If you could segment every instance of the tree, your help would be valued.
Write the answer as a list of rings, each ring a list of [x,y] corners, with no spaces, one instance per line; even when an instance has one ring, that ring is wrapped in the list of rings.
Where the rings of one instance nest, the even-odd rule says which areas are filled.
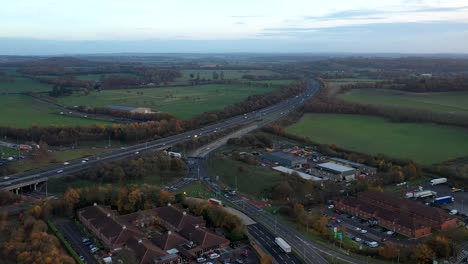
[[[218,80],[219,75],[217,75],[219,74],[215,71],[214,70],[212,76],[213,80]]]
[[[304,215],[305,209],[304,211],[304,206],[301,204],[297,203],[295,204],[294,205],[294,214],[296,218],[297,219],[301,219]]]
[[[73,214],[73,211],[76,205],[80,200],[80,194],[78,190],[74,189],[69,189],[64,193],[63,200],[64,202],[67,210],[67,214],[70,216],[74,215]]]
[[[261,264],[271,264],[272,262],[271,257],[268,255],[263,255],[261,258]]]
[[[430,263],[432,260],[434,256],[434,252],[428,246],[424,244],[418,244],[415,248],[414,253],[414,257],[416,260],[418,264],[423,264]]]
[[[220,80],[224,80],[224,73],[222,70],[220,73]]]
[[[379,248],[379,255],[385,258],[386,259],[394,259],[398,254],[398,250],[393,244],[389,243],[387,244],[386,244],[382,247]]]
[[[435,253],[438,257],[444,258],[450,256],[450,243],[447,237],[441,236],[435,236],[435,237],[426,242],[426,245],[430,247]]]

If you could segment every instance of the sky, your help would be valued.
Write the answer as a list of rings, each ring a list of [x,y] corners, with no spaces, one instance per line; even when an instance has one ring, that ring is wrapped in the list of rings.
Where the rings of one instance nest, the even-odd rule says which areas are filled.
[[[301,53],[305,52],[376,53],[468,53],[468,0],[269,0],[16,0],[3,2],[0,11],[0,55],[35,55],[134,52],[156,53],[173,52],[208,53],[231,52],[262,52]]]

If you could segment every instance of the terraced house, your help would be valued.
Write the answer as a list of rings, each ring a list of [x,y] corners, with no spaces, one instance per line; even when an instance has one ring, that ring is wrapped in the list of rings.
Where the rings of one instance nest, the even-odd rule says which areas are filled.
[[[348,197],[335,202],[335,209],[356,216],[362,219],[375,221],[380,226],[406,236],[416,238],[431,234],[433,230],[445,230],[451,228],[456,227],[457,223],[456,217],[450,215],[443,210],[422,205],[406,199],[401,198],[388,194],[377,192],[364,192],[355,197]]]
[[[78,219],[112,252],[117,252],[122,249],[128,249],[132,251],[142,264],[170,264],[185,263],[211,250],[229,246],[230,241],[206,228],[206,223],[202,217],[197,217],[188,213],[181,208],[174,205],[147,210],[124,215],[120,215],[109,207],[96,204],[82,209],[77,212]]]

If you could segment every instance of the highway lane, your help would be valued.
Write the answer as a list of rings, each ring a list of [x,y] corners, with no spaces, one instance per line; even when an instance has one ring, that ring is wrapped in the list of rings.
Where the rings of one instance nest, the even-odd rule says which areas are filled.
[[[308,89],[303,93],[293,98],[290,98],[275,105],[263,109],[227,119],[227,120],[201,128],[145,143],[139,144],[109,153],[97,155],[90,158],[89,161],[83,163],[82,160],[72,161],[67,165],[56,165],[32,171],[7,176],[0,179],[0,189],[12,190],[18,188],[19,186],[47,179],[50,177],[58,177],[86,169],[95,165],[101,162],[107,162],[133,156],[146,151],[163,149],[174,144],[193,137],[196,135],[208,135],[225,129],[243,125],[254,122],[263,116],[276,114],[278,118],[295,109],[303,105],[304,101],[308,98],[313,96],[319,91],[320,85],[317,81],[311,80],[308,84]],[[273,119],[260,121],[258,125],[263,125],[273,121]]]
[[[263,226],[258,224],[253,224],[248,226],[249,233],[259,242],[262,244],[262,245],[277,262],[283,264],[298,264],[303,263],[292,253],[285,253],[275,242],[275,236]]]

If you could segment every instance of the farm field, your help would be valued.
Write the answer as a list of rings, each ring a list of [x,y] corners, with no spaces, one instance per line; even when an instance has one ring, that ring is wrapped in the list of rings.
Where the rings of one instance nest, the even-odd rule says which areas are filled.
[[[267,84],[278,85],[287,85],[292,84],[298,81],[296,80],[266,80],[262,81],[255,81],[255,83]]]
[[[307,114],[297,123],[287,128],[287,132],[295,135],[308,138],[315,142],[327,144],[335,144],[340,147],[360,152],[372,154],[384,154],[391,157],[400,158],[410,158],[422,164],[432,164],[441,162],[459,157],[468,156],[468,130],[460,128],[433,124],[415,123],[395,123],[389,122],[382,118],[354,115],[324,114]]]
[[[41,83],[37,81],[27,78],[19,77],[15,76],[11,76],[16,80],[13,82],[6,82],[0,81],[0,94],[5,93],[10,93],[33,92],[43,92],[50,91],[52,90],[52,86],[48,84]]]
[[[234,189],[236,185],[236,175],[237,177],[237,185],[239,192],[240,192],[259,198],[263,197],[271,190],[269,190],[283,178],[280,173],[265,168],[244,163],[228,158],[218,156],[208,160],[207,168],[209,175],[218,175],[220,180]]]
[[[98,80],[102,77],[117,76],[133,77],[137,77],[138,76],[133,74],[127,73],[109,73],[107,74],[89,74],[75,75],[76,78],[82,80]]]
[[[62,105],[73,106],[78,105],[99,107],[111,105],[118,105],[148,107],[155,111],[167,112],[183,119],[187,119],[207,111],[218,109],[222,109],[226,106],[240,102],[244,100],[251,95],[271,92],[276,90],[276,88],[260,87],[250,87],[238,85],[223,85],[212,84],[197,86],[154,88],[123,90],[106,90],[99,92],[93,92],[88,95],[75,94],[71,96],[59,98],[58,100]]]
[[[410,93],[398,91],[386,90],[364,89],[357,89],[338,96],[340,98],[347,101],[365,104],[385,105],[392,106],[415,109],[429,110],[437,112],[455,115],[461,115],[468,116],[468,92],[427,93]]]
[[[57,110],[45,103],[39,101],[28,96],[22,95],[2,95],[0,98],[0,111],[2,114],[0,117],[0,126],[7,126],[24,128],[34,125],[46,126],[47,125],[82,125],[109,124],[103,121],[91,120],[67,116],[63,116],[59,114],[59,110]]]

